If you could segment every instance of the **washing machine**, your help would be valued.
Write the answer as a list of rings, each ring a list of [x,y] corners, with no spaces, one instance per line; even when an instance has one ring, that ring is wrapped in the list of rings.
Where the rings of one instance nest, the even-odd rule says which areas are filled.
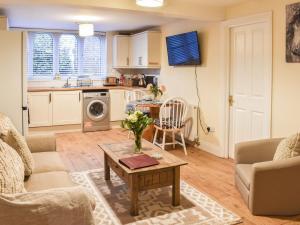
[[[85,132],[100,131],[107,130],[111,129],[110,124],[110,98],[108,90],[100,90],[92,91],[88,90],[90,91],[83,91],[83,102],[82,131]]]

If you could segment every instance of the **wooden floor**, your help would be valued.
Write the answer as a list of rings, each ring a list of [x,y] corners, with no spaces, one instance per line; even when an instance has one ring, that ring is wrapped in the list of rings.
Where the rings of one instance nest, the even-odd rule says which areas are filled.
[[[188,147],[188,156],[184,155],[182,150],[179,146],[176,150],[170,149],[169,151],[175,155],[187,161],[189,164],[181,169],[181,178],[191,185],[212,198],[227,208],[231,210],[243,218],[243,225],[251,225],[255,224],[260,225],[278,225],[282,224],[289,225],[296,224],[300,225],[300,216],[296,217],[277,218],[265,217],[256,217],[251,215],[239,194],[234,185],[234,177],[233,162],[232,160],[222,159],[192,147]],[[101,132],[87,133],[84,134],[80,132],[57,134],[57,147],[67,166],[71,171],[81,171],[99,168],[103,168],[103,154],[97,145],[100,143],[109,143],[127,139],[127,134],[120,129],[113,129],[115,130]]]

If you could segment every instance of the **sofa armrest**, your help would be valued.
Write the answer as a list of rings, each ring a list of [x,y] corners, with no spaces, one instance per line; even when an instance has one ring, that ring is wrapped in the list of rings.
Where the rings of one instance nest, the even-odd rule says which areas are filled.
[[[42,224],[42,221],[47,221],[47,224],[56,225],[70,224],[71,225],[94,225],[93,210],[95,206],[95,202],[90,198],[88,193],[81,187],[72,187],[68,188],[51,189],[43,191],[11,195],[0,195],[0,218],[1,224],[10,225],[38,225]]]
[[[274,139],[267,139],[254,141],[244,142],[236,144],[235,149],[235,160],[236,164],[252,164],[257,162],[261,162],[268,161],[272,160],[275,153],[277,147],[282,138],[278,138]]]
[[[48,134],[46,135],[33,135],[26,137],[26,140],[29,148],[32,153],[39,152],[43,152],[56,151],[56,139],[54,134]]]
[[[296,157],[285,160],[264,162],[253,164],[253,172],[252,176],[249,200],[249,207],[254,215],[293,215],[300,214],[300,182],[299,178],[300,170],[300,157]]]

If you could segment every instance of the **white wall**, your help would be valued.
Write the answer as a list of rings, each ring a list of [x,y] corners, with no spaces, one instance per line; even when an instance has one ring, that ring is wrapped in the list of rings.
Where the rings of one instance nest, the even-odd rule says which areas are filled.
[[[221,93],[220,93],[222,78],[221,80],[219,69],[219,52],[220,34],[219,23],[213,22],[209,23],[187,20],[186,21],[178,22],[166,25],[161,27],[162,33],[162,66],[159,81],[160,83],[165,85],[167,89],[166,97],[180,96],[187,100],[190,105],[197,105],[197,100],[195,83],[194,66],[188,66],[172,67],[168,65],[167,50],[166,48],[165,37],[171,35],[192,31],[198,31],[201,44],[202,61],[202,65],[197,68],[198,74],[198,79],[197,81],[199,86],[202,110],[206,119],[207,124],[212,127],[216,128],[216,132],[206,135],[202,132],[200,138],[201,144],[200,148],[211,152],[218,155],[222,155],[221,147],[222,143],[221,143],[223,132],[221,129],[221,122],[220,120],[222,111],[221,104]]]

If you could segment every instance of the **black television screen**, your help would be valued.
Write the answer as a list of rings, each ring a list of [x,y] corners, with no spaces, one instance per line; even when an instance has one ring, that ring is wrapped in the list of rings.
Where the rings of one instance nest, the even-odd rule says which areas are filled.
[[[199,44],[198,35],[196,31],[192,31],[194,32],[185,33],[167,37],[166,39],[167,45],[168,56],[169,64],[170,66],[181,65],[197,65],[201,64],[201,57]]]

